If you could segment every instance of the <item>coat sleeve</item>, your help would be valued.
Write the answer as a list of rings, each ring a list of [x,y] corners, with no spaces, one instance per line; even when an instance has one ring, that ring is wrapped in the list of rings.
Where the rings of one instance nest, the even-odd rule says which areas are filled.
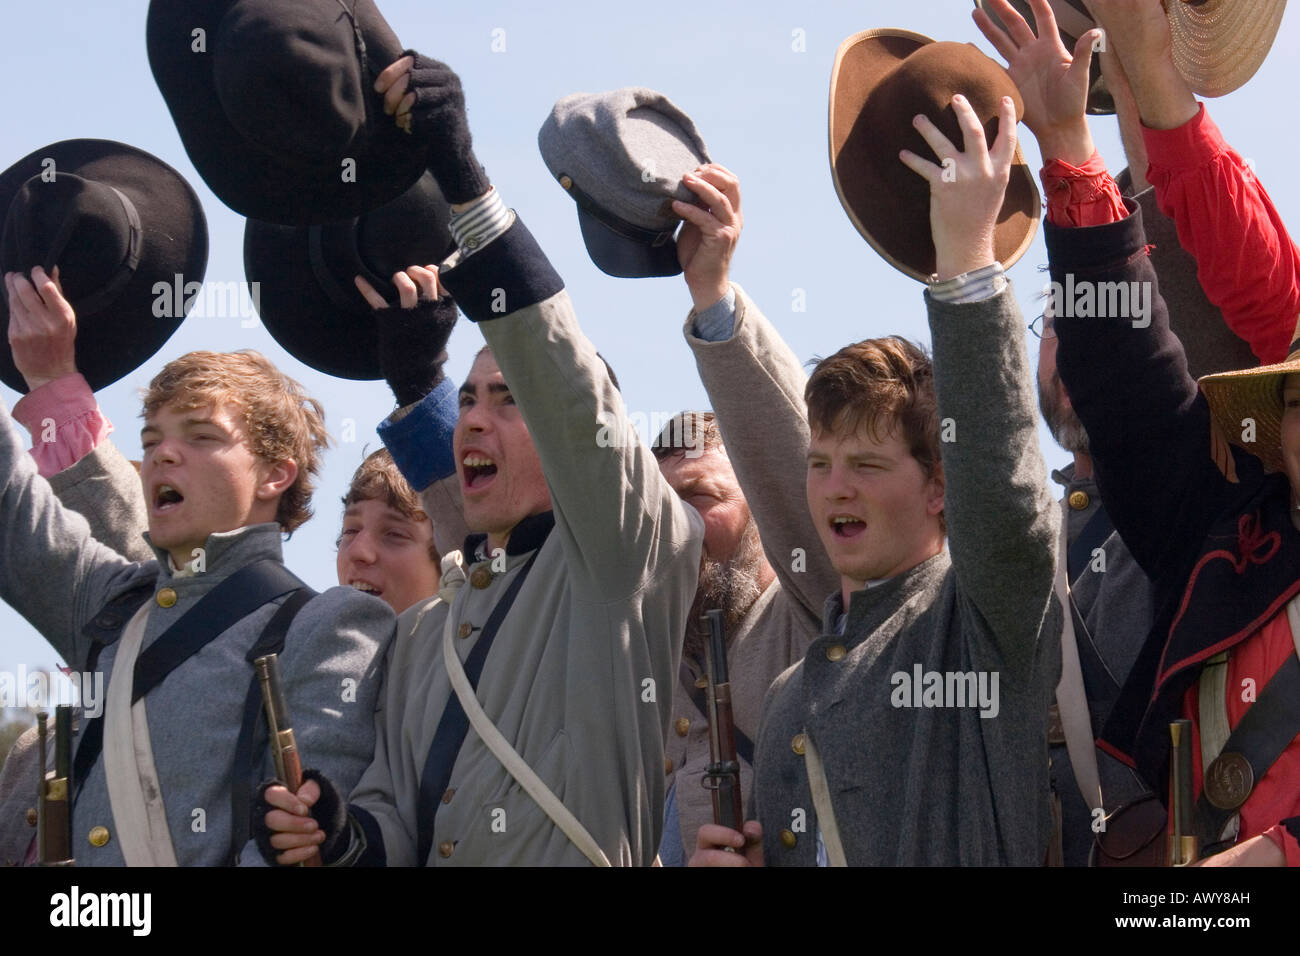
[[[1037,640],[1052,597],[1060,513],[1048,490],[1045,469],[1036,437],[1037,414],[1021,313],[1010,284],[989,299],[959,304],[941,302],[926,293],[933,344],[935,385],[938,402],[949,550],[961,592],[987,622],[1004,663],[1026,674],[1033,665]]]
[[[808,378],[795,355],[745,292],[733,283],[737,299],[732,337],[714,343],[693,334],[694,312],[686,319],[685,334],[720,427],[727,453],[760,532],[766,556],[786,593],[793,596],[818,628],[825,598],[839,587],[839,577],[827,557],[806,506],[806,462],[810,437],[803,391]]]
[[[116,586],[126,582],[138,566],[94,539],[85,518],[61,504],[47,481],[38,475],[35,463],[23,450],[6,407],[0,401],[0,597],[23,616],[47,640],[71,667],[79,668],[84,664],[89,644],[81,632],[88,619],[101,609]]]
[[[1103,226],[1067,229],[1045,224],[1051,279],[1062,292],[1062,314],[1056,316],[1058,370],[1073,407],[1088,434],[1098,486],[1117,530],[1140,566],[1153,579],[1177,574],[1196,553],[1214,518],[1226,504],[1227,484],[1212,459],[1209,408],[1187,371],[1183,348],[1169,328],[1167,311],[1145,248],[1140,212],[1135,211],[1126,219]],[[1093,316],[1102,283],[1124,283],[1141,298],[1149,297],[1149,315]],[[1240,477],[1259,472],[1254,458],[1234,450]],[[1091,287],[1094,308],[1083,308],[1082,294]]]
[[[469,319],[478,322],[527,425],[547,479],[567,566],[577,594],[602,604],[626,599],[666,572],[664,568],[693,550],[697,561],[703,526],[697,513],[683,504],[662,476],[652,452],[630,426],[622,398],[599,355],[579,327],[564,285],[522,222],[516,221],[507,232],[441,275]]]
[[[134,465],[123,456],[111,441],[105,441],[70,467],[50,477],[50,485],[64,505],[85,517],[96,540],[132,561],[143,562],[155,557],[143,536],[148,527],[148,516],[140,476]]]

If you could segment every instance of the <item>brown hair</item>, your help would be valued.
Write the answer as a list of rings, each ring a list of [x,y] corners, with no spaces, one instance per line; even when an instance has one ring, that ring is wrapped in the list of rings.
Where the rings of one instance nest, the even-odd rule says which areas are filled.
[[[878,442],[899,429],[900,436],[928,478],[936,476],[941,460],[937,400],[934,385],[932,360],[923,348],[898,336],[855,342],[826,359],[819,360],[804,390],[811,430],[823,433],[852,434],[864,429]]]
[[[280,497],[275,518],[284,532],[291,532],[311,517],[310,503],[321,464],[320,454],[331,441],[324,427],[324,410],[318,401],[308,396],[300,384],[277,369],[270,361],[253,349],[227,353],[193,351],[167,364],[150,383],[144,397],[143,418],[166,406],[184,410],[230,402],[242,411],[251,452],[266,462],[293,460],[298,468],[297,479]]]
[[[722,437],[714,413],[707,411],[688,411],[680,412],[667,422],[651,444],[651,451],[659,462],[674,454],[684,452],[695,452],[694,458],[711,449],[723,447]]]
[[[429,521],[429,517],[422,509],[416,494],[399,470],[390,453],[385,447],[367,455],[354,474],[346,494],[342,501],[345,508],[365,500],[378,500],[416,523]],[[437,566],[441,559],[434,541],[431,536],[428,546],[430,560]]]

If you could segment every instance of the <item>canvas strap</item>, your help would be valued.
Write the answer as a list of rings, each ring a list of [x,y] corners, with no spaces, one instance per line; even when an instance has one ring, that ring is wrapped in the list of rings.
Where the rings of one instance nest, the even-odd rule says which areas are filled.
[[[1062,607],[1062,629],[1061,634],[1062,674],[1056,690],[1056,698],[1066,739],[1067,750],[1075,779],[1088,810],[1104,806],[1096,755],[1095,742],[1081,668],[1067,570],[1068,538],[1068,514],[1063,514],[1055,584],[1055,590]]]
[[[820,756],[814,744],[812,735],[805,729],[804,757],[814,806],[823,842],[826,848],[830,866],[835,867],[847,867],[846,858],[831,801],[828,783]]]
[[[130,681],[109,681],[104,719],[107,729],[103,751],[106,780],[117,839],[127,866],[177,867],[177,863],[154,759],[144,699],[132,701]],[[138,609],[123,631],[115,664],[120,673],[132,673],[140,653],[150,607],[146,603]]]

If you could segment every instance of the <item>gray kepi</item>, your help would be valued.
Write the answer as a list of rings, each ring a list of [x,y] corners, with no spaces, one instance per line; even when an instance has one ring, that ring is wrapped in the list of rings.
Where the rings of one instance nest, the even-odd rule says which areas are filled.
[[[665,96],[647,88],[629,87],[598,94],[575,93],[558,101],[539,132],[539,148],[549,171],[577,203],[581,232],[590,258],[604,273],[621,278],[671,276],[681,273],[674,236],[681,220],[672,210],[672,199],[697,203],[697,197],[681,183],[683,175],[710,161],[706,147],[692,120]]]

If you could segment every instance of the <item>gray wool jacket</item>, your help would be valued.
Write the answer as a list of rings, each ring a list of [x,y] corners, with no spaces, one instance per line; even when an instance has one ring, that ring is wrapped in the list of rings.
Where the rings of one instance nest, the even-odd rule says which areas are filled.
[[[766,865],[815,865],[817,823],[799,734],[811,734],[824,763],[838,826],[849,865],[1041,865],[1050,835],[1046,717],[1059,675],[1061,609],[1053,594],[1059,510],[1049,493],[1035,434],[1036,410],[1021,315],[1010,284],[1001,293],[980,302],[949,304],[926,297],[931,327],[939,418],[952,421],[956,433],[942,447],[949,548],[893,579],[852,595],[843,637],[835,634],[842,603],[839,593],[827,600],[823,633],[800,662],[779,677],[767,695],[757,747],[754,814],[762,825]],[[959,706],[957,674],[971,674],[991,692],[993,707]],[[909,686],[919,670],[924,688],[935,671],[953,695],[928,696]]]
[[[85,518],[62,505],[20,446],[7,410],[0,403],[0,597],[22,614],[73,669],[84,671],[93,638],[105,643],[96,665],[107,689],[113,679],[116,642],[131,613],[108,604],[136,588],[147,588],[150,609],[142,648],[147,648],[219,582],[258,558],[282,559],[279,527],[265,523],[208,536],[205,572],[189,577],[172,575],[166,553],[154,548],[155,560],[135,564],[93,538]],[[278,599],[241,619],[175,670],[144,699],[155,759],[177,860],[182,865],[220,865],[228,861],[232,833],[230,788],[243,705],[254,674],[244,657],[283,599]],[[356,781],[371,757],[382,656],[395,631],[394,613],[382,601],[349,588],[335,587],[314,598],[295,618],[280,658],[285,690],[303,760],[339,781]],[[78,865],[122,865],[101,756],[84,782],[73,813],[73,846]],[[262,756],[261,779],[274,776],[264,728],[253,745]],[[86,836],[96,825],[108,828],[109,840],[93,847]],[[239,862],[261,865],[260,856],[248,843]],[[165,587],[175,591],[175,603],[165,608],[157,596]]]
[[[718,422],[729,459],[759,529],[765,555],[777,576],[728,638],[728,666],[735,727],[756,741],[762,702],[773,679],[799,660],[821,631],[821,612],[827,594],[839,587],[839,577],[826,556],[806,506],[806,458],[809,436],[802,394],[807,377],[796,356],[743,290],[733,283],[736,299],[733,333],[727,340],[709,341],[694,334],[694,312],[688,318],[684,330]],[[702,786],[710,754],[708,721],[679,679],[675,688],[673,729],[669,736],[670,781],[675,784],[681,844],[687,859],[693,851],[699,826],[713,822],[712,795]],[[702,662],[685,658],[683,666],[691,683],[704,676]],[[742,793],[751,791],[753,767],[741,757]]]
[[[673,493],[645,442],[630,429],[624,403],[594,347],[578,326],[568,293],[521,222],[441,276],[464,312],[480,325],[531,435],[551,492],[553,529],[542,515],[526,518],[512,531],[497,571],[488,555],[465,554],[468,580],[450,603],[418,604],[401,615],[387,671],[374,760],[349,798],[360,833],[351,836],[350,855],[365,843],[359,862],[392,866],[587,865],[587,860],[512,777],[471,728],[457,754],[446,791],[431,796],[437,805],[428,857],[418,858],[419,787],[431,743],[452,691],[443,661],[443,632],[450,614],[455,649],[463,663],[480,640],[487,620],[528,559],[537,559],[501,624],[477,685],[477,699],[498,730],[590,833],[614,865],[650,865],[662,834],[665,792],[664,747],[686,616],[696,588],[703,532],[701,517]],[[436,523],[447,500],[444,487],[429,486],[423,500]],[[509,287],[510,312],[493,308],[496,287]]]

